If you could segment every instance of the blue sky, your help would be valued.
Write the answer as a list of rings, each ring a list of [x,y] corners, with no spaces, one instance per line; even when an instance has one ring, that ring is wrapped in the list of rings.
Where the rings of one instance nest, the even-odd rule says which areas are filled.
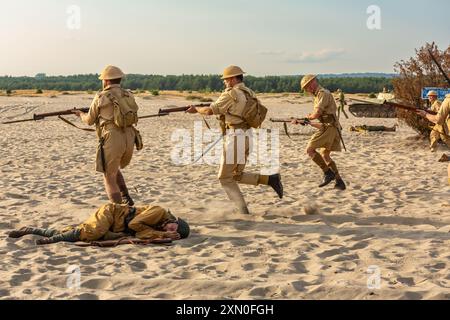
[[[412,1],[400,0],[340,0],[295,1],[291,0],[230,0],[226,1],[208,0],[130,0],[126,1],[110,0],[3,0],[0,14],[0,49],[2,53],[0,75],[33,75],[40,72],[55,75],[61,75],[99,72],[107,64],[117,64],[128,73],[157,74],[217,74],[226,66],[232,64],[240,65],[251,75],[266,75],[319,73],[374,72],[392,72],[394,62],[413,56],[414,49],[428,42],[435,41],[442,49],[450,44],[449,0]],[[381,10],[381,30],[368,30],[366,23],[369,16],[366,11],[370,5],[377,5]],[[68,29],[67,22],[73,16],[66,11],[72,4],[80,7],[80,28]]]

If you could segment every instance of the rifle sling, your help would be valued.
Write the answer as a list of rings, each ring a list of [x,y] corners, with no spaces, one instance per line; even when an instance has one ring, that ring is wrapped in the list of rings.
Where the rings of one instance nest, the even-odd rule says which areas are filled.
[[[70,121],[61,116],[58,116],[58,118],[67,124],[76,128],[83,131],[90,132],[94,132],[97,130],[87,128],[83,128],[79,127]]]

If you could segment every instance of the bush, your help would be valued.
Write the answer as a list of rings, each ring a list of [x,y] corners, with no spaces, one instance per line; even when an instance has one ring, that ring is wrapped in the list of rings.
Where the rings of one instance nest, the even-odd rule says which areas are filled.
[[[159,96],[160,95],[159,90],[152,90],[151,93],[153,96]]]
[[[70,93],[65,91],[60,94],[62,95],[70,95]]]
[[[8,95],[10,95],[14,92],[12,90],[8,89],[7,88],[6,93]]]
[[[201,97],[200,102],[205,103],[210,103],[211,102],[212,104],[213,100],[214,99],[208,98],[202,98]]]
[[[202,97],[194,95],[190,95],[186,97],[186,99],[191,101],[194,100],[201,100],[202,98]]]
[[[87,93],[88,94],[93,94],[93,91],[92,90],[88,90]]]
[[[377,96],[376,94],[372,92],[373,93],[370,93],[368,97],[373,99],[378,97]]]
[[[37,89],[35,93],[38,94],[43,94],[43,91],[41,89]]]

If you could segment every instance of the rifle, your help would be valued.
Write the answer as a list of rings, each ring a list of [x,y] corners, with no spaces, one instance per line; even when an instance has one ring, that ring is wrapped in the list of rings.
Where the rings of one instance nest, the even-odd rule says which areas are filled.
[[[447,81],[450,86],[450,79],[446,73],[443,69],[441,65],[437,60],[433,54],[431,50],[432,49],[428,49],[429,54],[433,61],[436,65]]]
[[[437,115],[437,113],[433,111],[429,110],[421,109],[416,107],[404,105],[397,103],[392,102],[384,101],[383,105],[389,106],[389,107],[401,109],[414,112],[415,113],[418,111],[424,111],[432,115]]]
[[[302,125],[302,126],[306,126],[311,124],[311,121],[307,118],[297,118],[293,117],[289,118],[281,118],[283,119],[277,118],[271,118],[270,121],[274,123],[283,123],[284,130],[287,137],[292,140],[288,130],[288,126],[286,126],[294,121],[300,122],[298,123]]]
[[[43,120],[46,118],[53,117],[57,117],[67,123],[73,125],[67,121],[69,120],[62,118],[62,116],[67,115],[73,115],[75,110],[76,111],[80,111],[84,113],[88,113],[90,108],[76,108],[72,109],[58,112],[47,113],[41,114],[34,114],[32,119],[16,120],[14,121],[2,122],[2,124],[11,124],[27,122]],[[158,114],[150,115],[139,117],[139,119],[144,119],[157,117],[168,116],[169,114],[170,113],[160,112]]]
[[[183,107],[176,107],[164,108],[159,110],[159,114],[163,114],[168,113],[166,114],[182,112],[186,112],[192,107],[190,106],[185,106]],[[209,107],[212,105],[209,103],[207,104],[201,104],[193,105],[193,107]]]
[[[294,121],[296,121],[303,126],[305,126],[311,124],[311,121],[307,118],[297,118],[293,117],[291,118],[271,118],[270,121],[274,123],[282,123],[286,124],[291,123]]]
[[[27,122],[43,120],[46,118],[51,117],[59,117],[65,115],[71,115],[76,111],[80,111],[85,113],[89,112],[89,108],[81,108],[79,109],[75,108],[73,109],[57,112],[48,113],[40,114],[34,114],[32,119],[19,120],[4,122],[1,123],[4,124],[10,124]]]

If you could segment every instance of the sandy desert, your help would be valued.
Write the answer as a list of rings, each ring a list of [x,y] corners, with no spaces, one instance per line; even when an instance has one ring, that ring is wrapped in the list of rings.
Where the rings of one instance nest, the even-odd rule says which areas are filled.
[[[173,147],[171,135],[175,129],[193,130],[195,121],[202,121],[201,117],[174,113],[167,117],[140,121],[138,128],[144,137],[145,149],[135,155],[131,165],[123,172],[138,205],[155,203],[170,208],[173,213],[188,220],[192,228],[192,237],[169,246],[122,246],[114,248],[82,248],[66,243],[37,247],[33,235],[17,240],[7,238],[8,231],[22,226],[59,227],[79,224],[106,201],[101,175],[94,172],[94,157],[97,144],[95,135],[75,129],[54,118],[42,121],[1,126],[0,145],[0,299],[450,299],[450,188],[447,182],[447,164],[437,162],[441,155],[449,150],[442,147],[438,153],[430,153],[427,140],[421,138],[411,129],[401,124],[396,133],[351,133],[348,126],[364,124],[394,126],[397,119],[342,119],[347,151],[334,156],[349,187],[346,192],[337,192],[332,188],[318,189],[322,173],[305,155],[309,135],[291,127],[293,141],[283,134],[282,125],[265,122],[265,128],[280,129],[280,161],[286,197],[279,201],[274,192],[264,187],[242,187],[253,215],[245,216],[235,214],[217,180],[217,167],[206,165],[177,166],[172,163],[170,154]],[[0,121],[31,118],[32,114],[89,106],[93,94],[72,94],[38,97],[24,96],[0,97]],[[261,99],[270,110],[270,117],[304,116],[312,111],[311,99],[293,94],[261,95]],[[155,113],[163,106],[192,104],[183,95],[165,93],[157,97],[137,95],[142,115]],[[68,288],[69,268],[80,268],[80,288]],[[316,215],[305,215],[305,208],[315,203],[319,209]],[[380,277],[379,287],[368,286],[378,273]],[[248,171],[259,171],[259,166],[249,166]]]

